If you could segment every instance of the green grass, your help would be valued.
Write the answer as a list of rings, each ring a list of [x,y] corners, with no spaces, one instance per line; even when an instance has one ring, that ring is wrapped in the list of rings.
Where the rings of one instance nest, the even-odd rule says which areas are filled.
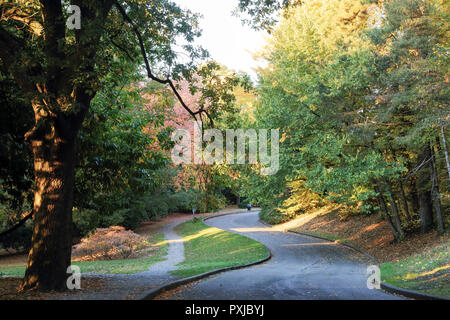
[[[398,287],[409,289],[431,294],[450,297],[450,252],[448,244],[444,244],[434,248],[413,256],[409,258],[396,263],[385,263],[381,264],[381,276],[383,281]]]
[[[168,243],[164,239],[163,233],[156,233],[149,238],[150,243],[157,246],[157,249],[151,256],[137,259],[115,260],[99,261],[88,261],[84,262],[74,261],[73,264],[79,266],[82,273],[94,273],[117,274],[129,274],[136,273],[148,270],[149,266],[157,262],[164,260],[168,250]],[[24,276],[25,272],[25,264],[21,263],[16,263],[14,264],[6,264],[0,265],[0,275],[19,276]]]
[[[268,252],[265,246],[253,240],[243,236],[207,226],[202,221],[193,222],[192,220],[181,224],[175,228],[176,232],[182,236],[184,241],[185,257],[185,261],[177,265],[178,269],[170,273],[183,277],[187,277],[221,268],[246,264],[257,261],[267,256]]]

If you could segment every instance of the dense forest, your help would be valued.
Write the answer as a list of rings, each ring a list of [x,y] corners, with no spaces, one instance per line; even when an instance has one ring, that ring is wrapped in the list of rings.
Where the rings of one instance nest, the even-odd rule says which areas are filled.
[[[230,204],[252,204],[261,207],[260,218],[271,224],[288,221],[311,209],[334,203],[350,215],[382,215],[397,241],[408,241],[408,235],[436,230],[440,234],[447,232],[449,224],[450,159],[448,154],[449,94],[449,53],[448,4],[445,0],[406,0],[372,1],[338,0],[286,1],[240,0],[235,13],[254,28],[267,31],[267,46],[258,54],[268,65],[258,71],[258,80],[253,82],[248,75],[231,70],[208,58],[208,52],[192,43],[201,34],[197,15],[167,0],[31,1],[0,1],[0,227],[2,248],[31,250],[22,289],[64,287],[74,239],[84,236],[97,228],[120,225],[132,230],[146,220],[157,219],[174,212],[211,212]],[[171,138],[175,129],[188,128],[195,119],[205,129],[279,129],[279,171],[272,175],[261,175],[260,164],[173,164],[170,153],[175,143]],[[70,4],[80,6],[82,13],[82,29],[66,29]],[[182,60],[179,56],[179,49],[185,52]]]
[[[426,232],[435,226],[442,234],[448,208],[449,166],[446,139],[449,118],[448,97],[448,40],[447,11],[441,1],[388,1],[381,8],[352,1],[317,1],[304,4],[290,10],[273,32],[265,56],[270,65],[262,72],[257,91],[255,126],[280,128],[283,132],[280,155],[281,173],[265,179],[251,174],[247,176],[250,187],[248,191],[261,204],[264,216],[272,222],[280,222],[324,199],[344,204],[357,214],[369,214],[381,211],[397,239],[401,240],[409,230]]]

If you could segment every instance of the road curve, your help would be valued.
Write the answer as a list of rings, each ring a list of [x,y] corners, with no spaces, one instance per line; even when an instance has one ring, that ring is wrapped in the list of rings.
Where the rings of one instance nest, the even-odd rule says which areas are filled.
[[[400,298],[375,289],[371,290],[367,288],[367,267],[372,264],[367,257],[351,249],[324,241],[308,237],[274,230],[260,223],[258,217],[258,211],[224,216],[206,220],[207,225],[244,235],[266,245],[272,252],[272,259],[263,264],[243,269],[226,272],[212,276],[190,285],[174,294],[170,299],[209,300],[207,299],[240,300],[290,300],[341,299],[398,299]]]

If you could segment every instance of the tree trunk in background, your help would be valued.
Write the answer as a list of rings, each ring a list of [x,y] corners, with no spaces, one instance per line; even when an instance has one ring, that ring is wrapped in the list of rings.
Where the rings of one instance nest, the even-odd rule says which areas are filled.
[[[409,221],[411,217],[410,214],[408,204],[406,198],[405,192],[404,190],[404,186],[401,179],[399,179],[398,184],[399,182],[400,197],[400,201],[401,199],[403,209],[405,214],[405,216],[407,219]],[[397,163],[397,157],[396,152],[392,146],[390,146],[390,150],[393,156],[393,158]],[[392,193],[392,186],[391,188],[391,195]]]
[[[392,213],[393,219],[394,224],[401,240],[404,238],[404,232],[401,223],[398,207],[395,200],[394,195],[391,184],[388,183],[389,193],[390,197],[390,205]]]
[[[35,127],[26,137],[31,146],[34,158],[35,185],[34,200],[34,228],[32,238],[32,247],[29,252],[26,272],[20,290],[32,289],[36,288],[43,291],[50,290],[66,290],[67,268],[71,262],[72,232],[72,214],[75,156],[75,138],[65,138],[61,132],[72,127],[69,122],[59,122],[52,117],[39,118],[37,114],[37,123]]]
[[[411,220],[411,216],[410,211],[407,200],[405,192],[403,183],[401,181],[399,182],[400,196],[405,214],[405,216],[409,222]]]
[[[389,226],[390,227],[395,239],[398,241],[400,240],[400,236],[393,223],[388,211],[386,203],[382,193],[380,189],[375,183],[374,187],[375,193],[376,191],[378,195],[377,197],[379,204],[382,210],[384,216]]]
[[[447,172],[450,180],[450,168],[449,157],[446,144],[446,139],[445,135],[444,128],[445,127],[441,126],[441,131],[442,145],[442,149],[444,153],[446,164]]]
[[[409,193],[411,197],[411,202],[413,210],[413,216],[417,215],[419,212],[419,202],[417,189],[416,182],[412,180],[410,184],[411,192]]]
[[[432,184],[431,193],[435,210],[436,214],[436,218],[437,228],[439,234],[443,234],[444,232],[444,225],[443,220],[440,200],[439,185],[437,174],[436,166],[435,164],[434,157],[431,162],[431,176]]]
[[[421,233],[425,233],[432,229],[433,224],[433,220],[432,199],[430,189],[430,183],[431,171],[430,167],[431,159],[431,150],[429,145],[427,144],[421,151],[418,158],[418,164],[423,166],[418,170],[417,175],[416,183],[418,195],[419,204],[420,224]]]
[[[421,233],[425,233],[432,229],[433,223],[432,209],[431,202],[431,193],[426,191],[419,193],[419,204],[420,208],[419,211],[421,222]]]

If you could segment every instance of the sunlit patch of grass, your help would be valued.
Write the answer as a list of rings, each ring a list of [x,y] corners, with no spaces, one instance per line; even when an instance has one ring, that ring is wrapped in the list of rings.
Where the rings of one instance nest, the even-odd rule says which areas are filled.
[[[0,266],[0,276],[19,276],[23,277],[25,273],[25,264],[22,263],[18,265],[11,265],[9,264],[5,266],[3,265]]]
[[[381,274],[382,280],[393,285],[400,287],[438,295],[450,297],[450,250],[448,244],[444,244],[407,259],[394,263],[383,263],[381,266]]]
[[[152,265],[157,262],[164,260],[168,250],[168,243],[164,239],[164,235],[161,233],[157,233],[148,238],[151,244],[158,248],[153,252],[151,256],[135,259],[114,260],[94,261],[86,261],[82,262],[78,261],[73,261],[73,264],[79,266],[82,273],[94,273],[117,274],[131,274],[146,271]],[[8,264],[0,265],[0,276],[4,275],[11,276],[24,276],[25,272],[25,264],[21,263],[17,263],[13,264]]]
[[[407,274],[404,278],[404,279],[409,280],[417,279],[419,278],[428,276],[433,275],[440,271],[446,270],[450,268],[450,265],[446,265],[446,266],[439,267],[434,269],[430,271],[419,273],[413,273]]]
[[[210,227],[199,221],[196,222],[188,221],[178,226],[174,229],[183,237],[185,252],[185,259],[182,263],[178,264],[178,269],[171,273],[183,277],[187,277],[221,268],[246,264],[259,260],[267,256],[267,249],[261,244],[253,240],[243,236],[221,230],[216,228]]]

